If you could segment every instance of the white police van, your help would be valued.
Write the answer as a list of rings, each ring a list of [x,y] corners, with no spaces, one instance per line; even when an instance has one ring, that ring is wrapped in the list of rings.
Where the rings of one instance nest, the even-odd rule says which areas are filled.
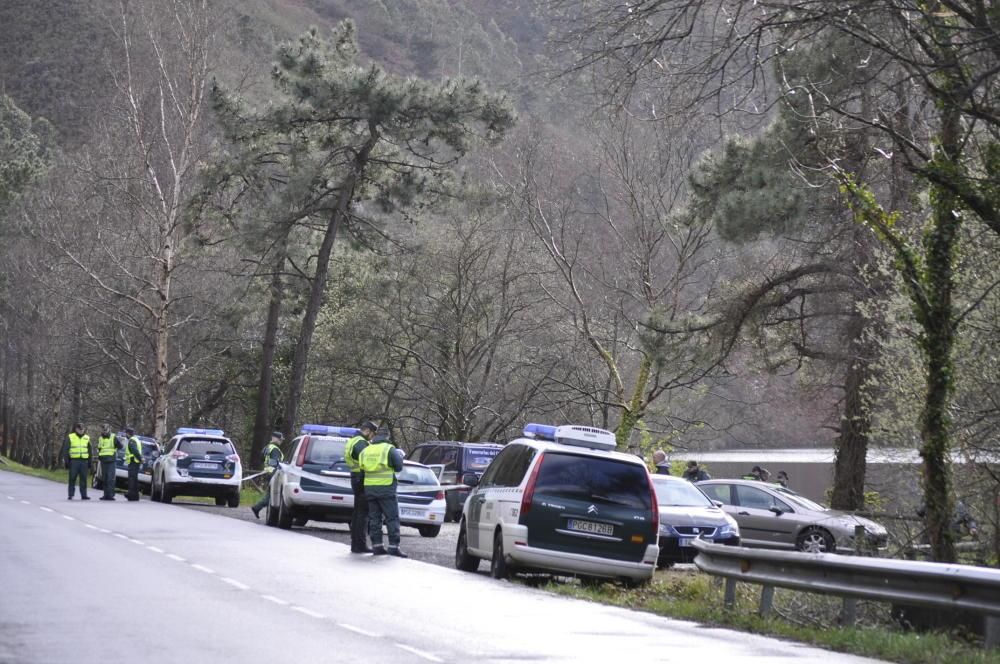
[[[657,499],[651,479],[642,459],[615,451],[616,441],[612,432],[587,426],[555,426],[527,424],[521,437],[508,443],[479,480],[471,473],[462,480],[473,487],[463,509],[456,551],[456,568],[475,572],[481,560],[490,560],[492,577],[502,578],[519,571],[541,571],[575,575],[585,579],[619,579],[630,585],[645,583],[652,577],[659,556]]]
[[[176,496],[203,496],[214,497],[217,506],[227,505],[234,508],[239,506],[242,471],[240,458],[232,441],[219,429],[205,429],[184,427],[178,429],[153,464],[151,495],[152,500],[170,503]]]

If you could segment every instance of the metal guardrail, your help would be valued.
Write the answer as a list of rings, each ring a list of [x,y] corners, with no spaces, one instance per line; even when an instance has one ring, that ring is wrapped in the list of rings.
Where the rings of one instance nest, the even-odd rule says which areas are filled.
[[[725,603],[729,608],[735,604],[736,583],[740,581],[763,585],[758,613],[765,615],[771,611],[775,587],[844,597],[842,624],[855,623],[857,599],[864,599],[944,609],[972,611],[986,616],[986,647],[1000,646],[1000,570],[953,564],[767,550],[711,544],[699,539],[693,543],[698,552],[694,562],[705,573],[726,578]]]

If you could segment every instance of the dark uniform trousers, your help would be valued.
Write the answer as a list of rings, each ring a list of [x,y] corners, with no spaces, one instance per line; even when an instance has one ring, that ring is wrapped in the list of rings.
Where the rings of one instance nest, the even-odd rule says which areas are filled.
[[[87,498],[87,485],[88,479],[89,459],[70,459],[68,487],[68,498],[74,497],[75,489],[75,483],[79,477],[79,482],[81,497]]]
[[[139,492],[139,484],[138,479],[140,464],[138,463],[130,463],[128,466],[128,485],[126,496],[127,500],[132,501],[137,501],[140,499]]]
[[[387,530],[389,547],[398,547],[400,543],[400,521],[398,503],[394,487],[380,487],[376,490],[369,486],[366,494],[367,498],[369,515],[369,534],[373,546],[382,546],[383,540],[382,525],[384,520]]]
[[[115,459],[113,455],[110,457],[100,457],[100,470],[105,498],[114,498],[116,476],[115,469]]]
[[[369,507],[363,481],[364,477],[363,473],[355,473],[351,472],[351,485],[354,498],[354,506],[352,512],[350,525],[351,539],[351,550],[356,551],[366,550],[369,513]]]

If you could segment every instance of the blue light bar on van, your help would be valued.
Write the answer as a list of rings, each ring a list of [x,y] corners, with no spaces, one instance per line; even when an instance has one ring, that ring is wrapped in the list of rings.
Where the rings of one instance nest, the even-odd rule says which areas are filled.
[[[206,429],[185,427],[177,428],[177,434],[194,434],[203,435],[224,436],[224,431],[220,429]]]
[[[557,426],[529,423],[524,427],[523,432],[525,437],[543,440],[555,441]]]
[[[301,430],[302,434],[324,435],[346,437],[350,437],[360,434],[360,429],[349,427],[332,426],[312,424],[303,424]]]

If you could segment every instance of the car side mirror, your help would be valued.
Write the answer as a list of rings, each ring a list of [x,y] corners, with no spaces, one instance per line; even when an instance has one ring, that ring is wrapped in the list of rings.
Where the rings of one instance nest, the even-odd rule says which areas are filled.
[[[772,506],[768,509],[777,516],[781,516],[784,512],[780,507],[774,506]]]
[[[724,506],[724,502],[717,500],[713,500],[712,502],[716,507],[721,508]]]
[[[462,475],[462,483],[470,487],[474,487],[478,486],[479,482],[479,478],[474,472],[468,472]]]

